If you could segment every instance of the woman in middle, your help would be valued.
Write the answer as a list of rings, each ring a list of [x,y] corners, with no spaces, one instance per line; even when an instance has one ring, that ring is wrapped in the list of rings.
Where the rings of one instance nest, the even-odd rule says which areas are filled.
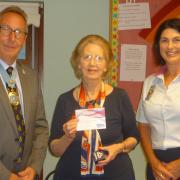
[[[71,63],[77,78],[81,80],[81,82],[78,86],[63,94],[58,99],[54,113],[51,129],[50,142],[50,149],[55,156],[61,157],[56,167],[55,180],[65,179],[66,180],[78,180],[83,179],[94,180],[98,179],[125,180],[134,180],[135,178],[132,164],[128,154],[133,149],[134,149],[139,140],[139,135],[136,125],[135,116],[129,99],[125,91],[119,88],[113,87],[104,81],[112,64],[113,58],[112,52],[108,42],[102,37],[98,35],[88,35],[79,41],[72,54]],[[106,129],[77,131],[77,120],[75,116],[75,110],[85,108],[105,108]],[[106,159],[95,162],[93,155],[96,150],[103,150]]]

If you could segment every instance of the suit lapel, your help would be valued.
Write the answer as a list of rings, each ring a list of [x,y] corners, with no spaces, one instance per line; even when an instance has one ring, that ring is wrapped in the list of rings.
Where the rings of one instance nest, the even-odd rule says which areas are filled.
[[[25,126],[27,131],[28,125],[28,120],[29,120],[28,118],[29,110],[28,106],[30,101],[30,95],[29,97],[30,92],[30,88],[28,87],[30,83],[30,82],[27,81],[27,79],[28,75],[26,71],[20,63],[17,63],[17,68],[18,72],[21,85],[23,97],[24,110]]]
[[[14,132],[18,135],[17,129],[16,122],[14,115],[14,113],[12,109],[11,105],[9,101],[9,99],[4,86],[0,77],[0,102],[4,108],[4,112],[6,113],[7,117],[7,118],[10,122],[11,126],[12,125]]]

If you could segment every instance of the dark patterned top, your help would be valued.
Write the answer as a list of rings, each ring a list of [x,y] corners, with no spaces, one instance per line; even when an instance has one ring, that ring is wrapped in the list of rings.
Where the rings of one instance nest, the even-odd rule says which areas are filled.
[[[136,126],[136,122],[134,112],[131,105],[130,101],[125,91],[119,88],[114,88],[112,92],[107,96],[104,104],[106,117],[106,129],[99,130],[103,146],[110,145],[115,143],[119,143],[128,137],[135,137],[139,142],[139,134]],[[64,153],[60,159],[57,165],[56,169],[56,173],[54,179],[58,180],[61,179],[66,180],[77,179],[81,179],[80,172],[80,166],[81,144],[81,140],[82,132],[78,132],[76,137],[72,143]],[[75,110],[80,108],[77,101],[73,98],[73,89],[61,95],[58,100],[56,106],[54,113],[51,129],[50,141],[60,137],[64,134],[63,129],[63,124],[70,119]],[[126,180],[134,180],[134,173],[131,161],[127,153],[122,153],[117,155],[117,157],[107,165],[104,168],[105,173],[102,177],[82,178],[85,179],[90,179],[94,180],[99,179],[103,179],[119,180],[117,179]]]

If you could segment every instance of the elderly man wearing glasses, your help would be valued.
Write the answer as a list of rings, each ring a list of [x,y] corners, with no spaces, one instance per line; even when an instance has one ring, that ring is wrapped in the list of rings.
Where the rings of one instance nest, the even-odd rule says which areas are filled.
[[[33,70],[19,62],[18,63],[17,57],[26,40],[27,34],[27,17],[24,11],[15,6],[11,6],[0,12],[0,138],[1,136],[0,145],[0,179],[3,180],[33,180],[40,174],[46,153],[48,138],[48,125],[45,116],[43,100],[39,82],[38,83],[37,73]]]

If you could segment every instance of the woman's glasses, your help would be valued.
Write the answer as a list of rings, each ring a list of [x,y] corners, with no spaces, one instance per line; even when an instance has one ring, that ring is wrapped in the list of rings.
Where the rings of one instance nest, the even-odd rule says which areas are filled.
[[[89,62],[93,59],[97,62],[96,63],[100,64],[101,63],[106,59],[102,56],[96,55],[94,56],[90,54],[86,54],[88,55],[83,55],[82,58],[83,60]]]

